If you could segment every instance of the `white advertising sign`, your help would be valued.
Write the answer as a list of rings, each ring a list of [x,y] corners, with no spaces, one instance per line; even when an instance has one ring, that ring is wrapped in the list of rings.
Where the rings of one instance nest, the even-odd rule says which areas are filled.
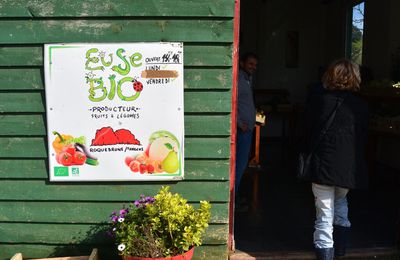
[[[92,43],[90,44],[45,44],[45,81],[50,177],[50,181],[130,181],[181,180],[184,176],[184,134],[183,83],[183,43],[124,43],[102,44]]]

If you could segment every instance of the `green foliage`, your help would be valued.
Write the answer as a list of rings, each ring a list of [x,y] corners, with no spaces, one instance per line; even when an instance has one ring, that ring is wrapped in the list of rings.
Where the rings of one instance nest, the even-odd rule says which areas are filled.
[[[352,28],[352,36],[351,55],[351,60],[356,63],[359,64],[361,64],[362,60],[362,51],[363,37],[362,32],[360,29],[353,25]]]
[[[169,191],[169,187],[162,187],[158,194],[153,197],[147,197],[141,196],[141,199],[136,201],[126,209],[120,210],[119,214],[114,212],[111,216],[112,227],[120,255],[127,256],[150,257],[168,257],[181,254],[187,251],[193,246],[199,246],[202,242],[201,237],[208,226],[208,222],[211,216],[210,212],[211,206],[209,202],[201,201],[200,206],[197,210],[178,194],[173,194]]]
[[[356,42],[362,40],[363,36],[362,31],[357,27],[353,25],[352,28],[352,42]]]

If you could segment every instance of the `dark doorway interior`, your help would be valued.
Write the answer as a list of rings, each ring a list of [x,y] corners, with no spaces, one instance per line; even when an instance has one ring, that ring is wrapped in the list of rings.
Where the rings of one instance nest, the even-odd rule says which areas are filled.
[[[237,250],[247,252],[301,251],[313,251],[312,239],[314,216],[315,212],[310,184],[298,182],[294,176],[294,153],[289,152],[297,150],[292,146],[282,146],[281,141],[272,141],[264,138],[261,142],[261,158],[262,168],[257,170],[249,167],[241,185],[241,194],[252,201],[253,176],[256,171],[260,172],[259,193],[260,204],[257,209],[235,214],[235,244]],[[372,177],[370,189],[366,191],[350,191],[349,196],[349,213],[352,229],[350,240],[349,249],[395,247],[400,214],[400,172],[376,163],[376,171]],[[285,149],[283,154],[281,148]]]
[[[259,205],[255,211],[235,213],[235,244],[237,249],[246,252],[263,252],[285,250],[309,251],[313,249],[312,241],[314,218],[313,197],[310,184],[298,182],[295,177],[295,161],[301,129],[301,114],[309,87],[316,84],[319,80],[324,67],[334,60],[349,55],[346,44],[351,43],[348,36],[349,28],[348,18],[353,4],[365,2],[365,18],[363,13],[362,21],[366,23],[363,33],[362,71],[368,72],[363,77],[362,90],[376,90],[369,100],[372,108],[373,102],[380,103],[373,109],[374,117],[388,124],[378,124],[388,135],[378,137],[378,149],[370,161],[372,169],[370,190],[364,191],[350,191],[349,196],[350,219],[352,223],[350,248],[359,248],[395,247],[399,240],[400,196],[400,162],[399,158],[400,134],[400,92],[389,91],[385,79],[390,79],[396,82],[400,80],[400,34],[398,28],[400,18],[394,10],[400,10],[400,0],[367,1],[279,0],[261,0],[247,1],[241,0],[240,54],[250,51],[257,53],[259,57],[258,69],[254,78],[255,105],[265,111],[267,123],[261,130],[261,169],[249,169],[243,180],[241,193],[251,201],[254,187],[252,181],[254,172],[259,172]],[[397,132],[393,132],[394,121],[398,127]],[[293,139],[289,142],[285,142],[287,136]],[[299,120],[291,120],[292,116]]]

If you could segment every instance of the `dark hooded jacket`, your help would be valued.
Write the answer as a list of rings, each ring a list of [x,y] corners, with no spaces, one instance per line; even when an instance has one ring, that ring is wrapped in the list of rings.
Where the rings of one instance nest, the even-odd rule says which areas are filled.
[[[321,85],[310,91],[306,106],[306,140],[304,150],[309,152],[315,147],[310,165],[311,177],[311,181],[320,184],[342,187],[352,189],[362,189],[367,187],[368,179],[366,157],[365,159],[368,128],[368,122],[369,114],[366,102],[355,94],[347,91],[335,91],[325,90]],[[318,137],[337,104],[338,100],[344,98],[344,101],[338,109],[335,117],[329,129],[318,143]]]

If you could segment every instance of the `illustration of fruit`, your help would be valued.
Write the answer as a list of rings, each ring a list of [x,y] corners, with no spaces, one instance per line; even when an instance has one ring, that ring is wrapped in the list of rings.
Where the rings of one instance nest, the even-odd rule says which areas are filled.
[[[140,172],[142,174],[147,173],[147,166],[144,164],[140,164],[140,168],[139,166]]]
[[[175,173],[179,168],[179,160],[176,152],[174,151],[170,151],[169,153],[163,161],[162,163],[162,167],[165,172],[170,173]]]
[[[149,155],[150,144],[149,144],[146,149],[145,152],[145,153],[148,157]]]
[[[172,139],[172,141],[179,149],[179,142],[175,136],[171,133],[168,131],[162,130],[160,130],[153,133],[152,134],[149,139],[150,146],[156,139],[158,139],[164,137],[166,137]]]
[[[159,138],[154,140],[151,144],[149,150],[149,157],[154,160],[162,161],[167,157],[171,150],[177,151],[178,149],[178,145],[172,138],[168,137],[161,137]]]
[[[134,158],[136,157],[131,156],[127,156],[125,159],[125,164],[129,167],[131,162],[136,159]]]
[[[162,173],[163,171],[162,166],[160,161],[155,161],[154,164],[155,169],[155,173]]]
[[[140,162],[136,161],[138,160],[133,160],[130,164],[129,166],[132,172],[139,172],[140,168],[140,164],[141,166]]]
[[[155,169],[155,168],[152,164],[148,164],[147,167],[147,172],[150,173],[154,173]]]
[[[144,153],[137,155],[135,159],[141,163],[145,164],[147,161],[149,157]]]
[[[153,133],[149,139],[149,144],[144,152],[138,154],[134,156],[126,156],[124,160],[126,164],[130,169],[133,173],[140,172],[140,174],[154,174],[166,172],[167,173],[174,173],[179,170],[180,164],[178,153],[179,153],[179,143],[175,136],[171,133],[167,131],[162,130]]]

